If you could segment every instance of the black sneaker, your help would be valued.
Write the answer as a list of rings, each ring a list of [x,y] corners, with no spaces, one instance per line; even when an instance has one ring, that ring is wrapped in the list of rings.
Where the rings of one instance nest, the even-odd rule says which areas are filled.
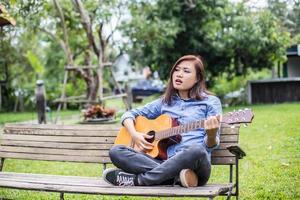
[[[105,170],[104,169],[103,175],[103,179],[108,183],[117,186],[133,186],[137,185],[136,178],[137,180],[137,176],[133,174],[127,173],[119,169],[115,168],[110,168]]]

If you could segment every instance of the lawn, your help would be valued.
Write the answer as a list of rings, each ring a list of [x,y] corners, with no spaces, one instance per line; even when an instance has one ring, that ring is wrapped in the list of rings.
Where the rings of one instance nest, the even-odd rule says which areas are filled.
[[[300,103],[291,103],[287,104],[263,105],[250,106],[255,114],[254,122],[246,128],[241,127],[240,136],[240,145],[247,154],[245,158],[240,161],[240,199],[300,199],[300,107]],[[4,167],[4,171],[28,172],[39,173],[90,176],[101,176],[102,171],[102,167],[96,164],[56,163],[51,162],[31,161],[7,160]],[[59,199],[59,193],[50,193],[27,191],[8,189],[0,189],[0,198],[11,199]],[[224,166],[216,166],[213,170],[210,182],[226,182],[228,179],[228,167]],[[65,199],[144,199],[144,197],[119,197],[88,195],[70,194],[66,194]],[[224,110],[226,112],[237,108],[231,107]],[[219,197],[215,199],[224,199],[224,197]],[[146,198],[149,199],[160,199],[158,198]],[[174,199],[172,198],[160,198],[163,199]],[[188,200],[193,198],[184,198]]]
[[[24,121],[37,121],[37,112],[1,112],[0,115],[0,125],[3,125],[4,123],[8,123]],[[60,113],[61,117],[66,117],[72,115],[80,113],[76,110],[68,110],[66,111],[61,111]],[[56,116],[56,111],[52,111],[51,113],[47,113],[46,116],[48,121],[53,121]]]

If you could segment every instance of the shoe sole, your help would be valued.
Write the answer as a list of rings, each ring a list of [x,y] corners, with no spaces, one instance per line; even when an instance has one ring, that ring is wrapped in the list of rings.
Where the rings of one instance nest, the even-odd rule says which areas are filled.
[[[185,170],[181,170],[180,175],[180,179],[182,186],[187,188],[190,187],[197,187],[198,185],[198,178],[196,174],[193,170],[187,169],[183,169]]]
[[[110,169],[105,169],[103,172],[102,176],[104,181],[109,184],[111,185],[115,185],[113,184],[109,181],[106,179],[106,175],[111,172],[114,171],[118,170],[122,171],[120,169],[116,168],[108,168]]]

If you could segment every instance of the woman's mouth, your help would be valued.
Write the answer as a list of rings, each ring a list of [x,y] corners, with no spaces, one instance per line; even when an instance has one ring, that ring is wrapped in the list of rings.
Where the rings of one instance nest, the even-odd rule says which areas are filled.
[[[179,85],[183,83],[182,82],[180,79],[176,79],[175,82],[175,84]]]

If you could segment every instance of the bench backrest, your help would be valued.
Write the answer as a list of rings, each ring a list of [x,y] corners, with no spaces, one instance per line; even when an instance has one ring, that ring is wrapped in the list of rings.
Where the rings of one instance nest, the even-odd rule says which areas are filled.
[[[109,150],[113,144],[119,130],[119,125],[37,125],[15,124],[6,124],[5,126],[0,145],[0,158],[11,158],[37,160],[64,161],[78,162],[99,163],[111,163],[108,154]],[[225,147],[229,145],[237,145],[238,140],[239,127],[222,126],[221,133],[221,141],[220,148],[214,151],[212,155],[212,164],[235,164],[235,158]]]

